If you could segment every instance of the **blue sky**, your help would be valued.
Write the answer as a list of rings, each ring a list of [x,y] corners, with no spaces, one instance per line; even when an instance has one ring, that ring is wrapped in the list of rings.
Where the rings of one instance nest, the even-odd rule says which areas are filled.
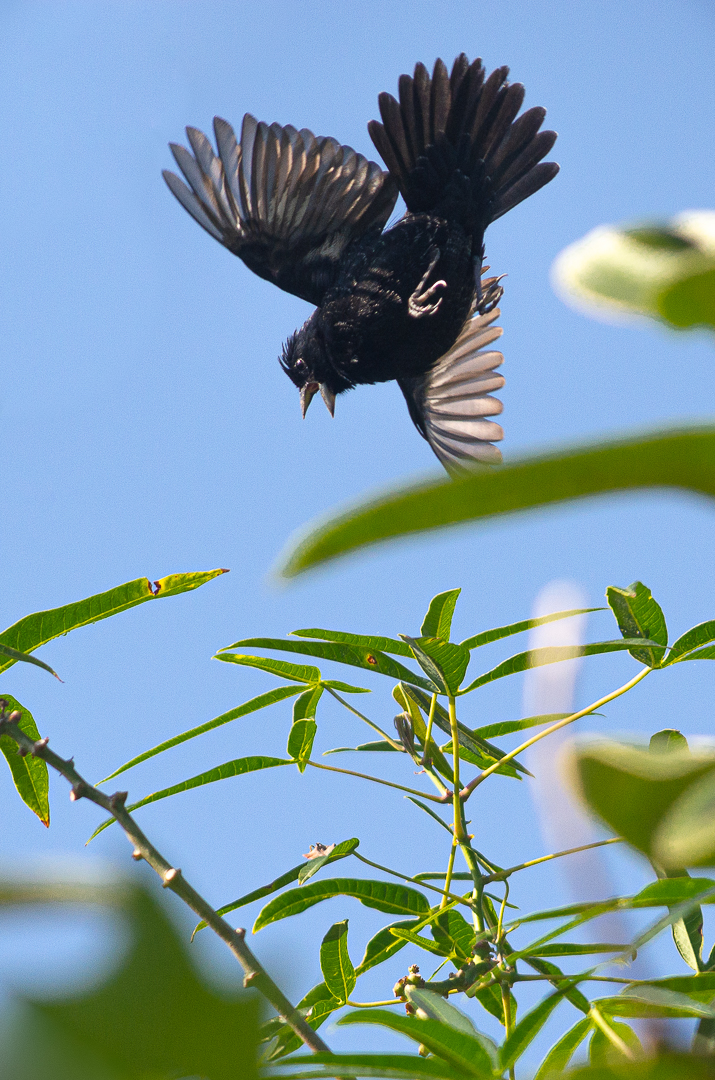
[[[490,228],[486,253],[495,273],[508,273],[503,309],[505,457],[564,442],[713,416],[712,344],[703,336],[595,323],[566,308],[550,290],[549,267],[558,251],[599,223],[668,217],[684,209],[712,208],[715,187],[713,55],[715,18],[707,0],[562,2],[393,2],[133,3],[26,2],[0,6],[0,112],[4,134],[0,314],[3,330],[3,626],[29,612],[69,602],[139,576],[224,566],[232,571],[195,594],[148,605],[60,640],[42,651],[65,683],[14,667],[2,686],[32,710],[43,733],[93,780],[148,746],[223,712],[272,684],[268,676],[210,661],[215,650],[247,635],[277,635],[307,625],[389,634],[416,632],[432,594],[459,585],[464,589],[454,625],[459,637],[528,615],[537,590],[554,578],[573,580],[597,606],[607,585],[643,579],[660,600],[675,634],[715,614],[712,562],[715,515],[707,503],[663,492],[605,499],[380,549],[280,588],[269,574],[290,535],[318,515],[376,489],[439,469],[411,423],[396,385],[365,388],[339,399],[334,420],[317,404],[302,421],[297,394],[276,363],[283,339],[310,313],[307,305],[260,280],[198,228],[171,197],[159,175],[187,123],[209,131],[214,113],[239,125],[243,112],[329,134],[374,158],[365,124],[377,114],[376,97],[419,61],[481,55],[489,69],[506,62],[560,134],[554,155],[563,168],[555,182]],[[143,811],[142,824],[203,892],[220,905],[295,863],[311,843],[358,835],[368,856],[410,872],[443,864],[441,836],[395,793],[281,770],[219,784]],[[97,815],[87,806],[70,806],[61,782],[53,783],[53,826],[47,833],[21,804],[4,775],[0,859],[10,867],[38,856],[127,862],[126,843],[111,831],[84,852]],[[590,727],[647,734],[665,725],[711,735],[714,669],[704,664],[652,679]],[[290,712],[279,705],[148,764],[126,778],[136,797],[236,756],[283,752]],[[256,938],[256,950],[269,962],[290,957],[285,986],[297,997],[318,979],[317,946],[330,922],[350,916],[352,949],[358,959],[378,917],[350,901],[334,901]],[[486,848],[505,866],[544,852],[526,788],[499,780],[482,798],[475,824]],[[95,949],[84,918],[42,921],[44,946],[79,969]],[[9,980],[48,977],[46,951],[29,949],[30,925],[13,918],[4,937]],[[627,679],[635,667],[627,657],[603,657],[586,664],[577,693],[582,705]],[[522,685],[511,679],[468,705],[468,724],[519,716]],[[550,902],[563,883],[556,870],[539,870],[519,884],[522,909]],[[363,731],[328,705],[322,723],[320,749],[363,740]],[[642,864],[613,856],[624,889],[648,879]],[[384,690],[370,702],[374,717],[389,725],[394,709]],[[612,636],[610,614],[598,614],[588,628],[595,638]],[[231,963],[211,944],[206,953],[228,977]],[[335,1046],[355,1043],[353,1034],[330,1036]],[[657,963],[680,963],[667,946]],[[511,651],[494,648],[489,665]],[[383,993],[376,977],[365,992]]]

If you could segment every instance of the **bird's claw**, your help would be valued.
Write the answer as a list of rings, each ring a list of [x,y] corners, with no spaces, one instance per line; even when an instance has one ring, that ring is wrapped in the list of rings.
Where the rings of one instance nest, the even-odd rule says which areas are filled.
[[[431,303],[432,299],[440,289],[448,287],[445,280],[439,280],[433,284],[430,288],[421,293],[415,291],[410,297],[408,301],[408,311],[410,315],[415,318],[433,315],[438,311],[441,305],[443,297],[440,296],[434,303]]]
[[[497,277],[487,279],[479,282],[479,289],[476,307],[480,315],[486,315],[496,307],[504,293],[504,289],[498,284],[506,275],[504,274]]]

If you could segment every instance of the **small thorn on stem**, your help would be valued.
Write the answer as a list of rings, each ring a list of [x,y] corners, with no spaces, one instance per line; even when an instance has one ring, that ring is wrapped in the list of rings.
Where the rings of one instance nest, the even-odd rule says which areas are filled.
[[[170,868],[164,873],[163,878],[162,887],[169,887],[181,873],[180,868]]]
[[[47,746],[49,742],[49,738],[45,737],[34,743],[33,747],[31,752],[33,757],[37,757]],[[14,714],[12,714],[10,718],[12,720]]]
[[[245,938],[246,933],[246,929],[238,926],[235,930],[236,935],[243,941]]]
[[[17,751],[18,756],[25,757],[29,752],[29,748],[22,746],[18,746]]]
[[[255,983],[259,976],[258,972],[249,972],[244,978],[243,983],[244,988],[248,988]]]
[[[143,855],[141,851],[136,847],[132,852],[132,857],[135,861],[139,861],[143,859]]]
[[[110,806],[112,810],[123,808],[128,796],[128,791],[117,791],[109,799]]]
[[[77,801],[86,795],[88,790],[88,785],[83,780],[73,785],[70,794],[70,801]]]

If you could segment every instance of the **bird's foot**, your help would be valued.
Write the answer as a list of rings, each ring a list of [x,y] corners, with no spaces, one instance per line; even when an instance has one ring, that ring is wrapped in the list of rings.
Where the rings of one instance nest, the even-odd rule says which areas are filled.
[[[498,283],[506,276],[505,274],[498,277],[489,278],[479,282],[479,291],[476,308],[480,315],[484,315],[490,312],[496,307],[504,293],[504,289]]]
[[[443,299],[442,295],[434,302],[432,302],[433,298],[437,295],[438,291],[447,287],[447,282],[441,279],[423,292],[416,291],[409,297],[408,304],[408,312],[411,317],[418,318],[434,315],[439,309]]]

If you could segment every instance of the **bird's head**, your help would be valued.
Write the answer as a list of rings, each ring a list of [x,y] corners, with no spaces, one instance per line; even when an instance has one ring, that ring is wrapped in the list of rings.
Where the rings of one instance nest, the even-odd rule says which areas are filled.
[[[310,318],[303,327],[292,335],[285,343],[280,361],[281,365],[293,383],[299,388],[302,413],[304,418],[309,405],[316,393],[320,393],[331,415],[334,415],[336,393],[345,387],[338,385],[341,380],[336,380],[336,374],[329,360],[323,336]]]

